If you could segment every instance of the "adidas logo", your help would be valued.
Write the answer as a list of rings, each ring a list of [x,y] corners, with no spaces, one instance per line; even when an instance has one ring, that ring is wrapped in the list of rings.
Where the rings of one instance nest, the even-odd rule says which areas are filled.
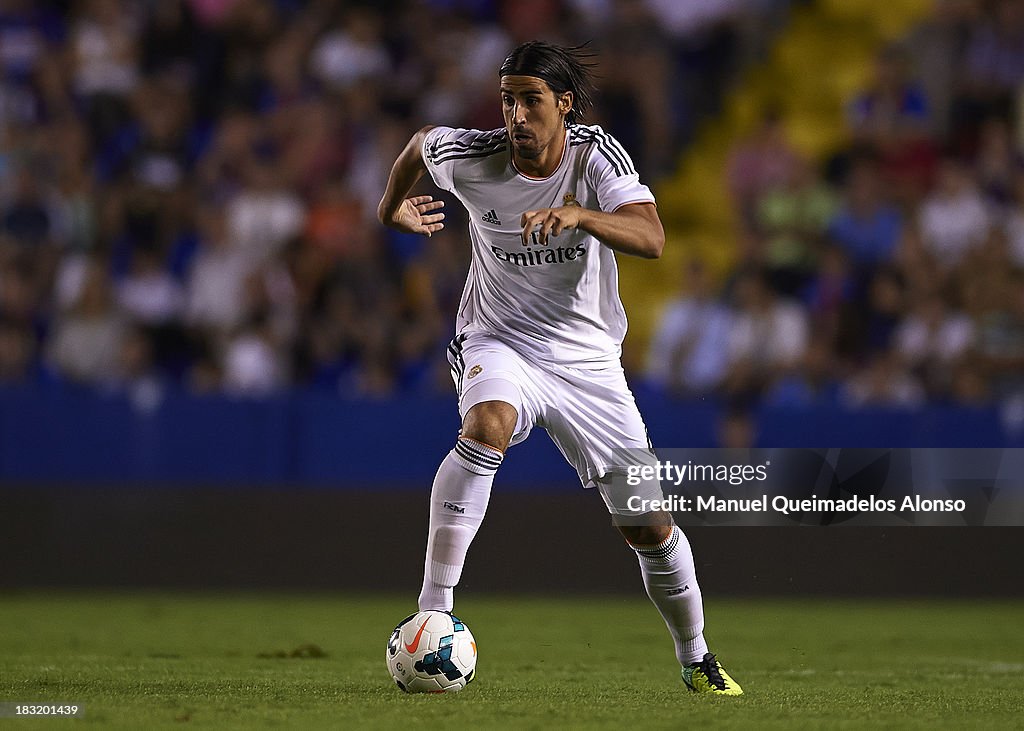
[[[482,221],[488,223],[496,225],[501,225],[501,222],[498,218],[495,210],[492,207],[488,212],[484,213],[482,217]]]

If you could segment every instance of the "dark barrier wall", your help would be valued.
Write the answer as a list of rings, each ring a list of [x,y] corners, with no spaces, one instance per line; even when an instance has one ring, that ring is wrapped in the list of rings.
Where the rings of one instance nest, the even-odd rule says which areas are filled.
[[[41,488],[0,490],[0,589],[39,587],[129,587],[246,589],[259,588],[391,592],[406,595],[412,605],[419,590],[427,516],[427,489],[382,491]],[[1024,528],[720,528],[687,529],[706,595],[845,596],[1024,596],[1020,567]],[[599,496],[590,491],[542,493],[511,489],[499,480],[485,521],[468,558],[462,592],[627,593],[638,595],[643,591],[634,556],[613,529]]]
[[[322,393],[300,393],[277,399],[253,401],[169,394],[156,406],[139,407],[125,396],[56,390],[0,392],[0,482],[185,483],[337,486],[345,488],[389,485],[411,487],[429,478],[457,436],[458,422],[454,399],[353,401]],[[1006,425],[996,409],[929,408],[915,411],[844,411],[834,408],[790,410],[764,408],[755,415],[758,445],[775,447],[863,447],[1024,446],[1024,432]],[[656,447],[715,447],[721,409],[709,402],[683,403],[640,395],[638,400]],[[528,442],[511,450],[501,472],[508,485],[528,487],[540,484],[575,489],[576,477],[540,430]]]
[[[274,588],[395,591],[415,597],[420,577],[429,485],[441,457],[451,448],[459,428],[453,399],[409,401],[344,401],[327,394],[305,393],[265,402],[168,395],[156,408],[139,408],[125,397],[63,391],[5,391],[0,402],[0,587],[92,586],[190,588]],[[1022,529],[836,528],[706,528],[689,530],[704,586],[715,594],[1020,596]],[[464,574],[465,591],[641,592],[634,556],[618,538],[596,493],[581,490],[576,476],[540,431],[510,453],[497,477],[491,507]],[[843,412],[833,409],[790,411],[766,409],[756,414],[760,445],[825,447],[1021,446],[1021,434],[1005,429],[996,410],[929,409],[911,412]],[[654,443],[666,446],[714,446],[720,411],[711,403],[684,404],[639,397]]]

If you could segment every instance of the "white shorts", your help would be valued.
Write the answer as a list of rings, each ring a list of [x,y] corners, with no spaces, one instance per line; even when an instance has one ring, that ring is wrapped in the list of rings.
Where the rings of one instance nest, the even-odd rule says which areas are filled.
[[[494,400],[510,403],[517,411],[517,423],[509,446],[525,441],[534,425],[544,428],[563,455],[574,468],[585,488],[597,486],[610,512],[619,515],[637,515],[638,511],[625,505],[630,497],[659,501],[663,496],[660,484],[654,480],[625,488],[625,477],[631,467],[655,464],[656,458],[643,421],[620,365],[597,369],[583,369],[553,364],[528,361],[510,346],[487,334],[471,333],[457,336],[448,347],[448,357],[459,398],[459,411],[462,418],[478,403]]]

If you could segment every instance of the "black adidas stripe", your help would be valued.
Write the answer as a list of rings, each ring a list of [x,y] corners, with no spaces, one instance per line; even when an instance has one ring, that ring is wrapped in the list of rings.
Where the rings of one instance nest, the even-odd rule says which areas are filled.
[[[483,158],[506,152],[508,148],[503,147],[485,152],[473,154],[451,155],[434,160],[434,164],[439,164],[453,160],[458,160],[478,158]]]
[[[596,133],[591,130],[582,131],[574,129],[570,134],[570,145],[578,145],[593,142],[596,138]]]
[[[461,392],[462,378],[465,368],[465,364],[462,355],[463,344],[467,335],[459,335],[451,341],[448,347],[448,352],[451,357],[449,361],[452,367],[452,371],[456,378],[458,390]]]
[[[460,140],[455,140],[444,143],[434,143],[429,150],[432,156],[438,156],[445,155],[456,152],[471,152],[489,148],[507,141],[505,137],[491,137],[489,138],[479,138],[468,143]]]
[[[461,355],[461,351],[449,344],[448,351],[451,356],[451,364],[453,369],[460,380],[465,367]]]
[[[668,544],[659,548],[647,549],[636,549],[638,554],[646,558],[656,560],[663,559],[674,553],[679,543],[680,536],[680,532],[677,528],[673,528]]]
[[[613,168],[617,176],[622,177],[627,173],[622,165],[620,160],[608,149],[603,140],[597,133],[593,132],[586,136],[580,136],[576,142],[571,142],[570,146],[585,144],[594,144],[596,148],[605,158]]]
[[[465,461],[481,469],[491,472],[495,471],[498,467],[480,463],[471,457],[467,456],[456,448],[456,452],[459,457]]]
[[[504,134],[505,130],[499,130],[494,133],[488,133],[468,142],[456,139],[446,142],[436,142],[431,146],[431,150],[436,153],[444,153],[454,149],[460,149],[467,150],[487,146],[504,141]]]
[[[612,167],[617,177],[622,177],[627,174],[620,165],[609,153],[603,146],[598,143],[596,146],[596,150],[605,158]],[[592,139],[591,143],[596,142]]]
[[[457,446],[461,447],[473,454],[481,460],[485,462],[492,463],[496,466],[500,464],[502,460],[502,456],[493,454],[490,449],[465,438],[460,438],[457,443]]]
[[[481,455],[480,453],[474,451],[467,446],[465,440],[459,439],[456,444],[455,450],[457,454],[465,460],[477,466],[487,470],[495,470],[500,466],[501,460],[493,457]]]
[[[433,161],[434,165],[452,160],[486,157],[503,152],[507,150],[507,146],[503,141],[501,144],[491,149],[486,149],[479,152],[467,153],[457,153],[447,154],[442,157],[436,157]]]
[[[605,133],[599,133],[593,130],[576,132],[576,141],[570,141],[570,146],[596,143],[598,149],[612,166],[619,177],[630,174],[636,174],[628,156],[619,143]]]
[[[471,142],[465,142],[457,140],[444,143],[434,143],[430,148],[433,153],[438,154],[444,154],[454,151],[470,151],[476,149],[480,149],[507,141],[503,138],[497,138],[495,139],[478,139]]]
[[[629,156],[617,141],[609,135],[605,133],[598,134],[603,140],[603,146],[616,156],[628,174],[635,174],[636,172],[632,165]]]
[[[493,148],[508,142],[505,140],[496,140],[489,142],[479,142],[468,145],[446,145],[431,149],[432,156],[437,157],[452,154],[457,154],[475,152]]]

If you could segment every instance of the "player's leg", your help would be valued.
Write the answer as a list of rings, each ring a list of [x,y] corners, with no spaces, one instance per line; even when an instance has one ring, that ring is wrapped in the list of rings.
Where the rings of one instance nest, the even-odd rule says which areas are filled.
[[[630,498],[634,496],[656,500],[662,499],[660,485],[654,484],[630,486],[623,475],[609,473],[598,480],[598,486],[613,517],[613,521],[623,537],[636,554],[647,594],[662,616],[673,640],[676,656],[681,666],[683,679],[689,690],[728,695],[742,695],[742,689],[725,671],[708,649],[704,634],[704,614],[702,596],[697,579],[694,558],[689,542],[669,513],[662,511],[640,513],[629,511]]]
[[[442,462],[434,479],[431,494],[427,552],[423,582],[418,602],[420,610],[432,609],[450,611],[454,602],[454,588],[460,580],[467,552],[484,518],[494,477],[516,426],[517,411],[510,403],[492,400],[477,404],[467,413],[457,444]]]
[[[522,378],[515,354],[499,344],[470,341],[464,349],[460,346],[452,355],[453,374],[460,393],[460,411],[463,415],[462,427],[455,446],[443,460],[435,476],[431,492],[429,524],[423,583],[418,601],[420,610],[432,609],[450,612],[454,603],[454,588],[459,583],[468,550],[484,518],[494,476],[513,437],[520,442],[529,432],[531,423],[525,414],[521,386]]]
[[[630,479],[630,467],[653,466],[656,461],[642,418],[621,372],[609,371],[584,379],[566,379],[580,385],[577,392],[556,396],[562,403],[553,425],[546,426],[563,453],[577,469],[584,484],[597,487],[619,531],[636,554],[647,593],[668,627],[687,687],[707,692],[734,694],[743,693],[738,685],[727,676],[708,649],[703,633],[704,619],[703,603],[690,544],[669,513],[643,507],[646,501],[664,500],[659,481],[639,479],[636,472]]]
[[[649,524],[626,525],[617,520],[617,528],[637,556],[644,584],[648,595],[664,619],[674,642],[677,659],[684,666],[701,660],[708,649],[703,633],[704,617],[702,598],[697,580],[693,556],[688,540],[679,528],[674,525],[668,513],[659,511],[629,518]]]
[[[648,595],[665,621],[674,643],[676,656],[682,666],[700,661],[709,650],[704,635],[704,615],[701,591],[697,579],[693,554],[689,542],[667,512],[659,511],[642,513],[628,511],[629,498],[633,494],[648,497],[643,488],[648,487],[652,495],[656,490],[660,495],[660,486],[629,486],[622,475],[611,473],[598,480],[598,486],[612,514],[616,527],[637,556],[642,578]]]
[[[508,402],[497,400],[480,402],[471,408],[463,421],[460,438],[469,439],[489,446],[502,453],[507,449],[517,423],[518,412],[515,406]]]

